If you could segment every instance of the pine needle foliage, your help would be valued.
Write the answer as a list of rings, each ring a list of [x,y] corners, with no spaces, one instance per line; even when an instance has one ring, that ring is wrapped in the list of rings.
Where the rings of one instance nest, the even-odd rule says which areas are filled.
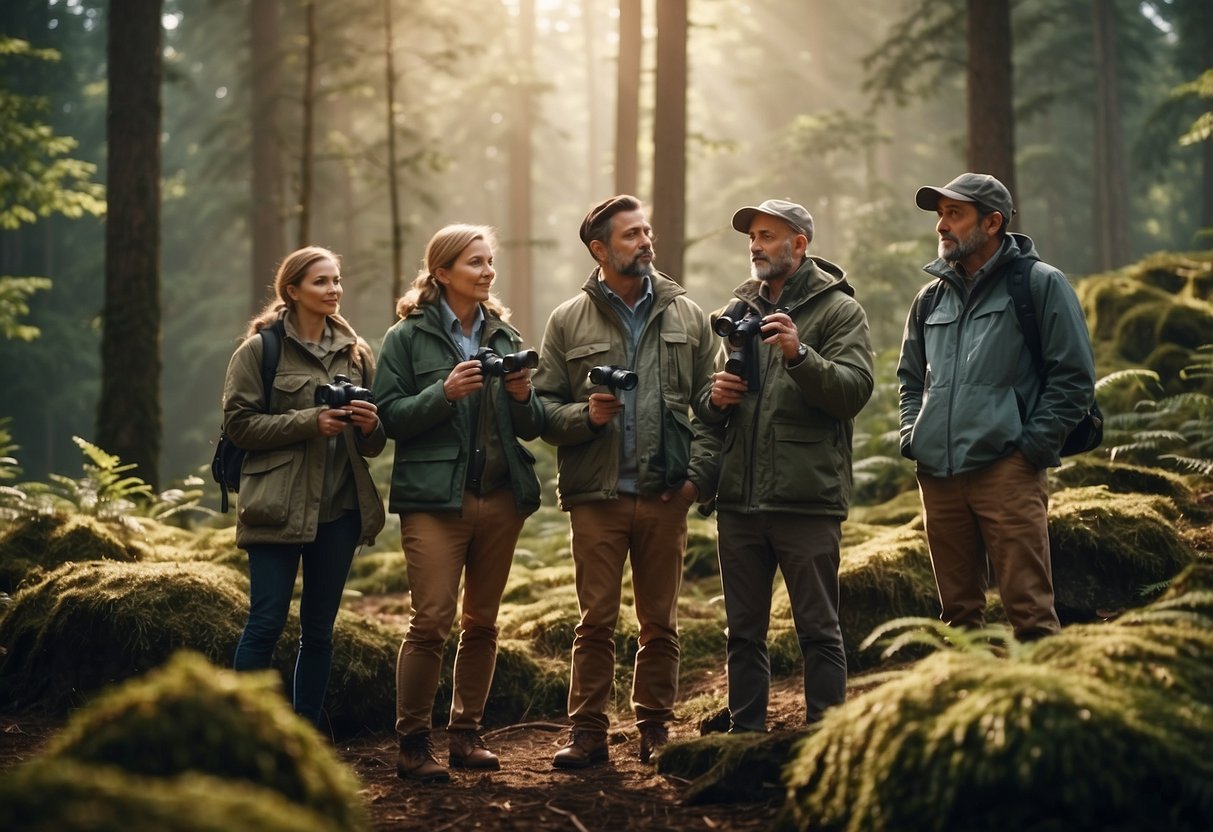
[[[0,779],[0,828],[30,832],[229,832],[238,829],[254,829],[260,832],[340,832],[340,828],[330,820],[292,802],[270,789],[198,774],[163,779],[134,776],[110,766],[93,766],[61,760],[26,764]]]
[[[1203,829],[1213,809],[1213,766],[1206,753],[1213,739],[1213,723],[1207,708],[1151,690],[1113,684],[1091,676],[969,652],[939,652],[921,661],[914,669],[828,713],[819,731],[805,740],[785,771],[789,786],[786,825],[813,830],[1001,830],[1078,829],[1127,830],[1147,828]]]
[[[199,655],[183,651],[159,669],[108,692],[75,714],[46,750],[48,760],[71,760],[87,764],[115,766],[137,775],[160,778],[195,772],[266,787],[332,821],[339,829],[368,830],[366,811],[357,793],[359,784],[310,725],[295,715],[279,694],[276,673],[237,673],[216,668]]]

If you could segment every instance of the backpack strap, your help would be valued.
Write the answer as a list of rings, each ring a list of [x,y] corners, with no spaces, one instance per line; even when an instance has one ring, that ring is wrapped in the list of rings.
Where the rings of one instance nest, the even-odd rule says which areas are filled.
[[[1023,337],[1025,346],[1031,354],[1038,371],[1043,372],[1044,365],[1041,342],[1041,335],[1034,301],[1032,297],[1030,282],[1033,260],[1020,256],[1009,264],[1006,282],[1008,292],[1012,299],[1014,308]]]
[[[262,357],[263,411],[269,413],[272,385],[275,378],[281,355],[282,343],[285,334],[282,320],[278,319],[274,324],[259,331],[262,341],[263,350]]]
[[[938,305],[940,297],[940,291],[944,282],[941,277],[926,286],[914,299],[912,311],[917,327],[919,344],[925,355],[925,321]]]

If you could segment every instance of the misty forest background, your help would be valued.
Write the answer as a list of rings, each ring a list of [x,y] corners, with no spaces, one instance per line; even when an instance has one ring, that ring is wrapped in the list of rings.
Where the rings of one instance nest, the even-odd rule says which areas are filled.
[[[919,268],[934,256],[933,218],[911,204],[916,186],[943,183],[963,169],[990,171],[1012,186],[1019,229],[1074,280],[1130,264],[1152,252],[1207,249],[1213,242],[1213,141],[1209,141],[1213,12],[1204,0],[995,1],[685,0],[467,0],[458,3],[165,0],[7,0],[0,9],[0,88],[7,113],[0,131],[0,263],[7,425],[26,479],[78,471],[80,436],[132,463],[148,483],[164,485],[204,471],[217,432],[222,374],[248,317],[265,302],[277,259],[303,243],[329,246],[344,256],[345,314],[374,346],[394,319],[394,300],[414,277],[428,235],[447,222],[488,223],[499,229],[498,286],[526,339],[537,346],[549,311],[578,288],[592,264],[575,233],[587,205],[614,191],[634,192],[652,204],[659,263],[707,309],[719,307],[749,271],[745,243],[727,224],[734,209],[774,195],[804,202],[817,220],[812,252],[844,265],[868,313],[877,350],[895,352],[910,299],[926,277]],[[869,407],[885,423],[894,404],[887,396]]]

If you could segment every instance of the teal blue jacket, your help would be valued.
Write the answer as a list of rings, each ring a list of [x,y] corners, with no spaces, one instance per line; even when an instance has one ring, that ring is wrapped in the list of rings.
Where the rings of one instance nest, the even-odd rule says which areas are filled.
[[[902,455],[916,461],[919,473],[939,477],[980,469],[1018,450],[1039,469],[1060,465],[1060,450],[1065,438],[1092,403],[1095,378],[1094,360],[1085,319],[1078,298],[1062,272],[1040,261],[1031,239],[1022,234],[1008,234],[990,267],[978,273],[970,294],[962,277],[941,258],[923,267],[926,272],[943,280],[935,307],[922,322],[923,341],[913,308],[907,320],[898,369],[900,388],[900,438]],[[1044,370],[1039,371],[1024,341],[1001,266],[1018,256],[1034,260],[1028,279],[1039,324]]]
[[[443,383],[454,366],[465,358],[450,336],[445,333],[438,304],[424,304],[388,329],[382,345],[373,391],[387,436],[396,442],[389,502],[391,512],[460,510],[473,440],[473,396],[450,403],[443,392]],[[506,393],[502,377],[488,376],[480,396],[494,396],[498,435],[503,445],[518,512],[528,516],[540,505],[540,486],[534,470],[534,456],[520,441],[539,437],[544,425],[544,409],[534,393],[527,403],[518,403]],[[522,349],[522,338],[514,328],[486,309],[482,343],[503,355]]]

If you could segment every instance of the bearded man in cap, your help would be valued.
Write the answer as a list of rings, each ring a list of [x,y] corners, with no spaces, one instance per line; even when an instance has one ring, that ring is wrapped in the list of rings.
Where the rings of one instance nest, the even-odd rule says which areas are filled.
[[[1008,188],[989,174],[963,173],[943,187],[923,186],[915,194],[917,207],[937,213],[938,257],[923,269],[937,279],[918,293],[907,319],[899,361],[901,453],[916,462],[927,537],[945,624],[968,628],[983,626],[991,563],[1006,613],[1018,640],[1028,640],[1058,632],[1047,523],[1047,468],[1059,465],[1063,441],[1092,404],[1095,374],[1089,335],[1078,298],[1061,271],[1041,261],[1030,237],[1006,230],[1015,209]],[[1017,311],[1014,286],[1026,283],[1031,307]],[[1038,338],[1024,332],[1020,319],[1037,322]],[[1039,341],[1039,361],[1028,338]]]
[[[708,391],[697,401],[696,415],[715,428],[720,442],[715,498],[718,520],[719,557],[727,620],[728,702],[731,732],[765,731],[771,671],[766,643],[776,568],[784,576],[804,665],[806,722],[818,722],[826,709],[845,700],[847,667],[838,614],[840,527],[851,497],[853,420],[873,391],[873,358],[866,315],[839,265],[807,253],[813,238],[813,219],[803,205],[773,198],[757,206],[740,208],[731,219],[733,228],[748,236],[752,277],[735,289],[735,300],[714,316],[714,330],[727,337]]]

